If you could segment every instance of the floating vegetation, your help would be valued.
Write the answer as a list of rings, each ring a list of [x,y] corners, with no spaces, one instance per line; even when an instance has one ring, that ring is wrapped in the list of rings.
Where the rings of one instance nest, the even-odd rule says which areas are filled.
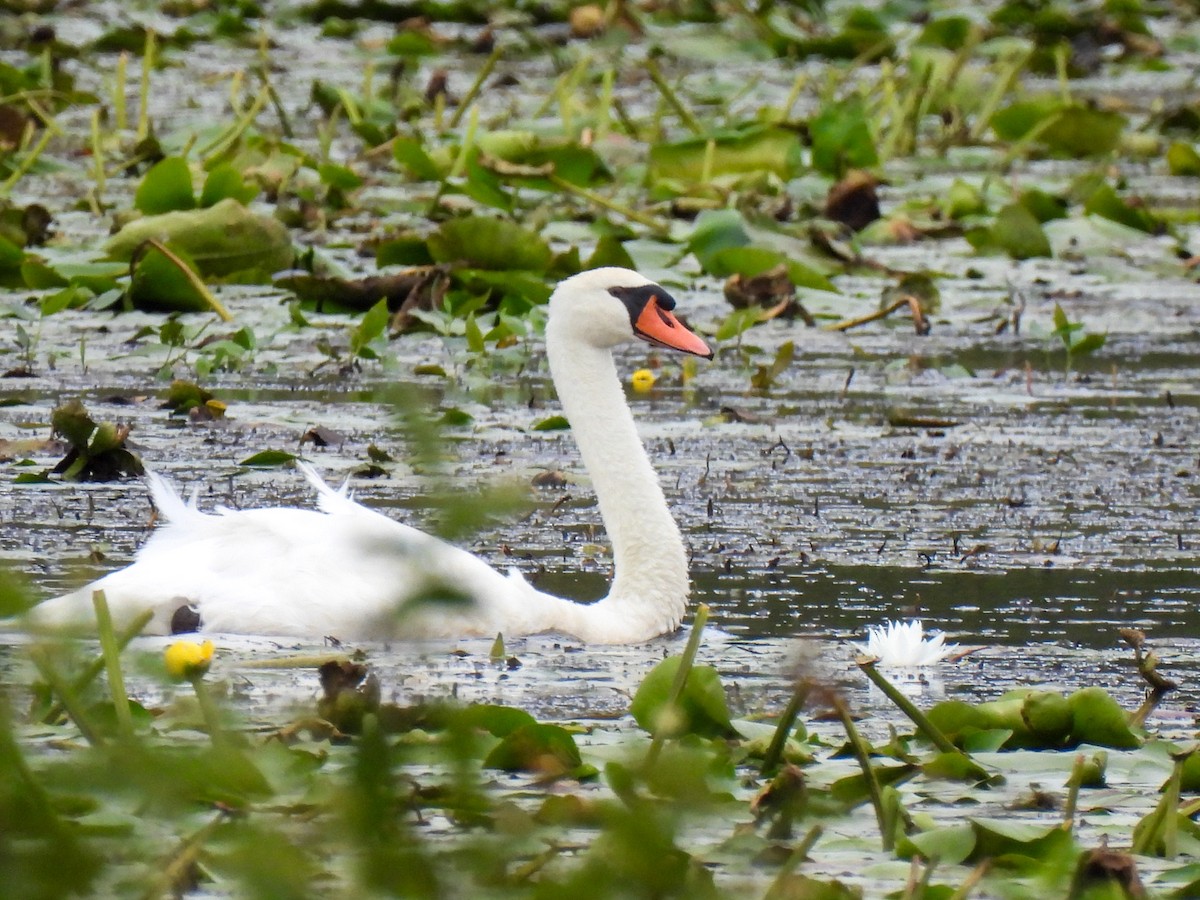
[[[481,556],[521,571],[584,596],[607,578],[607,551],[573,473],[540,351],[549,285],[586,267],[636,267],[688,297],[694,327],[716,339],[717,362],[702,373],[648,351],[619,361],[689,541],[695,590],[728,634],[677,654],[661,643],[584,665],[584,648],[499,642],[486,649],[253,646],[149,643],[100,621],[101,645],[15,633],[0,646],[0,871],[21,895],[808,896],[1195,896],[1200,890],[1192,682],[1197,603],[1196,298],[1200,105],[1193,84],[1195,5],[1140,2],[989,2],[965,16],[959,4],[497,4],[452,2],[190,3],[70,6],[1,0],[0,116],[0,551],[43,594],[83,580],[69,570],[128,558],[147,518],[119,483],[149,467],[182,476],[230,507],[286,490],[272,472],[307,453],[362,476],[361,494],[399,517],[423,510],[460,533],[501,512],[513,529],[479,534]],[[797,664],[784,639],[860,634],[862,623],[901,614],[996,651],[933,666],[910,682],[821,642],[822,664]],[[1130,641],[1149,696],[1139,709],[1109,626],[1135,620],[1173,649],[1170,681],[1141,641]],[[0,614],[23,612],[31,593],[0,571]],[[507,688],[537,674],[554,681],[554,703]],[[996,678],[1007,645],[1037,662]],[[505,495],[486,486],[494,475],[540,489]]]

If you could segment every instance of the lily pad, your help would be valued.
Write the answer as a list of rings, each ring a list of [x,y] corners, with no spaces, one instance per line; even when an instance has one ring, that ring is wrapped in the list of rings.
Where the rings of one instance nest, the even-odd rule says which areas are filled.
[[[189,210],[195,208],[196,202],[191,172],[187,161],[181,157],[167,157],[157,163],[147,171],[135,193],[134,207],[147,215],[156,215],[179,210]]]
[[[667,723],[663,722],[672,716],[668,701],[682,658],[678,656],[671,656],[656,665],[639,686],[630,707],[630,712],[642,728],[656,734],[667,724],[671,734],[696,734],[708,737],[729,737],[738,734],[733,727],[720,678],[716,670],[710,666],[692,666],[679,699],[679,720]]]
[[[207,209],[178,211],[145,217],[129,223],[107,242],[105,249],[110,259],[129,260],[146,240],[156,237],[174,251],[186,253],[195,263],[199,274],[208,277],[238,276],[264,282],[271,273],[289,267],[295,255],[286,227],[276,219],[255,214],[234,199],[226,199]]]
[[[449,221],[428,238],[428,248],[435,262],[464,264],[479,269],[505,271],[516,269],[544,273],[551,265],[553,254],[549,246],[540,236],[509,221],[485,216],[470,216]]]

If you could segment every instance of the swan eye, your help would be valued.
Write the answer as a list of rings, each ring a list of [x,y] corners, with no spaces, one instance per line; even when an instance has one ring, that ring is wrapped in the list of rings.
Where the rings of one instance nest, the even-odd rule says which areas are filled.
[[[676,306],[676,301],[667,291],[657,284],[650,284],[636,287],[614,287],[609,289],[609,293],[625,305],[630,317],[631,322],[636,322],[648,305],[653,304],[660,312],[673,310]]]

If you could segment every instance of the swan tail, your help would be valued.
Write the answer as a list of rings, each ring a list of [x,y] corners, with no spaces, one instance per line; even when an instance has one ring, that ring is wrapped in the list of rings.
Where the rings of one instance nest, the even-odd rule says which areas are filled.
[[[349,489],[349,477],[344,481],[340,488],[334,489],[328,484],[311,464],[297,460],[295,464],[297,468],[304,476],[312,488],[316,491],[318,508],[325,513],[330,514],[340,511],[345,511],[348,505],[357,507],[352,493]]]
[[[191,517],[202,514],[197,507],[198,489],[194,490],[189,500],[185,501],[171,483],[157,472],[147,471],[146,480],[155,507],[161,517],[170,522],[179,522]]]

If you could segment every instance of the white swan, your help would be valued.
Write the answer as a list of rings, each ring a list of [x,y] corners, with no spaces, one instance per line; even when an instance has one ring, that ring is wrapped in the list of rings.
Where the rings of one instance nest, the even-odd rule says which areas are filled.
[[[351,640],[408,636],[456,636],[561,632],[589,642],[611,643],[644,641],[677,628],[685,611],[689,588],[685,547],[637,432],[613,361],[612,348],[636,337],[657,345],[710,358],[710,348],[671,314],[676,302],[663,288],[631,270],[603,267],[561,281],[550,299],[545,343],[552,377],[594,487],[613,550],[615,575],[608,596],[590,605],[562,599],[534,589],[517,571],[504,575],[469,553],[357,504],[345,491],[330,489],[310,467],[301,467],[317,491],[319,511],[288,508],[200,511],[157,475],[148,477],[155,503],[166,523],[152,534],[132,564],[74,592],[43,603],[29,613],[35,626],[88,625],[93,619],[92,591],[103,589],[115,621],[127,622],[148,608],[155,612],[147,632],[170,633],[173,614],[189,605],[198,613],[200,630],[319,638],[328,635]],[[434,593],[466,598],[458,604],[419,605],[405,616],[405,603]]]

